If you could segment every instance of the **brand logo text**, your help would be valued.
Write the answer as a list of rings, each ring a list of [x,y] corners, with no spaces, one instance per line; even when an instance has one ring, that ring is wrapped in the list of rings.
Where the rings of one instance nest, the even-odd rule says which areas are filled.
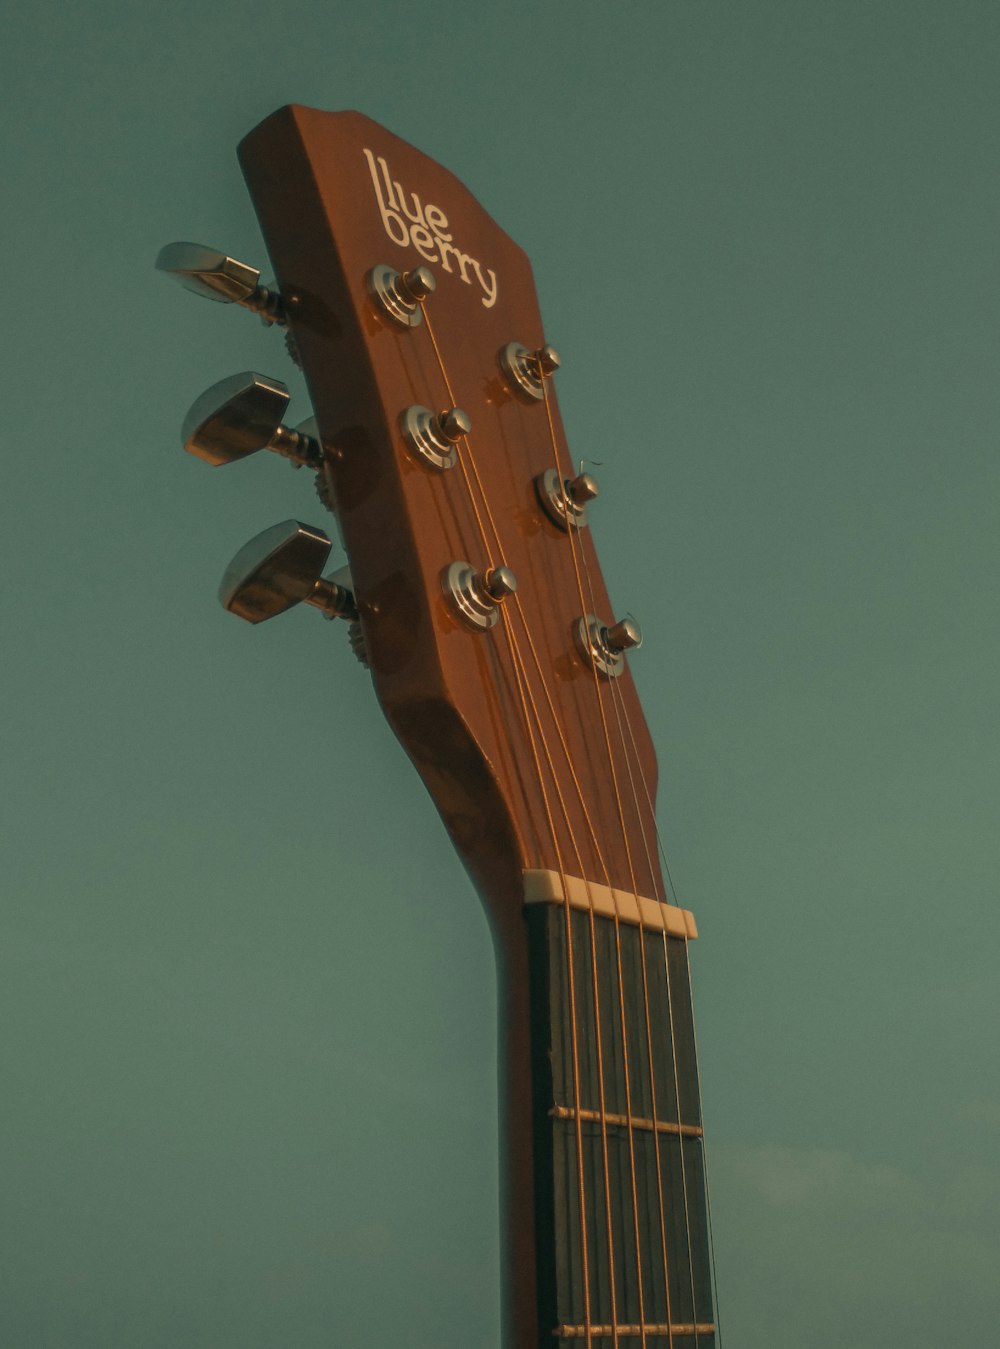
[[[392,241],[403,247],[412,246],[426,262],[440,264],[445,271],[452,273],[454,263],[458,274],[466,284],[478,284],[483,292],[481,303],[488,309],[495,304],[497,297],[497,278],[495,272],[463,252],[455,245],[447,216],[439,207],[429,202],[424,204],[416,193],[407,193],[398,180],[392,179],[385,159],[364,148],[385,233]]]

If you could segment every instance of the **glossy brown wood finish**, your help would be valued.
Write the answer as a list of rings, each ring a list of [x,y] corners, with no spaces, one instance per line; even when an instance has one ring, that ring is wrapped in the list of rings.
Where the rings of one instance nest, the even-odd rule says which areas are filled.
[[[546,406],[514,395],[501,373],[497,352],[513,339],[533,349],[545,343],[529,261],[450,172],[360,114],[287,107],[272,115],[242,142],[240,156],[298,346],[335,491],[376,690],[388,719],[426,784],[490,914],[498,951],[503,1019],[501,1098],[504,1117],[506,1345],[526,1349],[536,1346],[528,953],[522,910],[524,869],[546,868],[662,898],[650,799],[655,794],[656,766],[648,731],[628,672],[617,683],[634,740],[621,736],[609,684],[597,681],[576,652],[572,633],[583,608],[613,618],[588,528],[574,536],[585,571],[583,604],[570,538],[548,519],[535,497],[534,477],[555,464]],[[437,473],[415,457],[400,434],[399,416],[411,403],[442,410],[452,402],[425,323],[404,332],[377,316],[365,277],[378,262],[403,270],[426,263],[438,284],[426,307],[455,402],[472,417],[472,435],[457,448],[467,467]],[[489,632],[473,631],[457,618],[442,591],[441,572],[456,559],[511,566],[520,585],[501,622]],[[445,266],[428,233],[404,244],[389,237],[375,190],[381,160],[397,190],[382,179],[383,205],[399,190],[414,214],[416,193],[425,212],[468,260],[463,268],[452,251]],[[518,651],[540,722],[530,734],[520,693]],[[571,462],[550,382],[552,416],[561,471],[569,475]],[[477,499],[473,460],[489,506]],[[589,513],[600,529],[600,502]]]

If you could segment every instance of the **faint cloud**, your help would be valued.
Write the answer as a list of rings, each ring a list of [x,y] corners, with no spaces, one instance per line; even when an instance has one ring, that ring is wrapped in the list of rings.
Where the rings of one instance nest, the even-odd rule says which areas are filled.
[[[1000,1101],[993,1099],[980,1098],[966,1101],[960,1104],[954,1112],[956,1120],[962,1124],[971,1124],[977,1126],[984,1126],[997,1130],[1000,1134]]]
[[[801,1206],[832,1201],[841,1202],[847,1194],[867,1204],[899,1203],[915,1196],[913,1181],[893,1166],[865,1164],[843,1151],[772,1146],[727,1148],[724,1164],[770,1204],[780,1206]]]
[[[959,1334],[962,1343],[992,1343],[998,1314],[996,1273],[1000,1266],[1000,1167],[965,1163],[959,1148],[944,1147],[925,1171],[915,1171],[843,1150],[792,1146],[725,1144],[712,1147],[710,1164],[721,1309],[728,1336],[747,1349],[843,1349],[846,1325],[865,1325],[864,1343],[887,1349],[909,1349],[915,1343],[950,1343]]]

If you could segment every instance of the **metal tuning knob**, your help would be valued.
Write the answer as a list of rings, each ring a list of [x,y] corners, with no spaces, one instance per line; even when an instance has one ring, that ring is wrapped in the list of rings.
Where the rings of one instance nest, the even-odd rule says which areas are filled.
[[[539,475],[535,480],[536,491],[541,505],[550,519],[562,529],[586,527],[586,505],[599,494],[598,484],[592,475],[583,472],[573,479],[563,479],[556,470],[550,469]]]
[[[596,615],[588,614],[581,618],[577,626],[576,637],[579,651],[586,663],[604,677],[615,678],[621,675],[625,668],[624,651],[639,647],[642,642],[642,634],[638,623],[630,617],[606,626]]]
[[[437,470],[449,469],[455,464],[457,456],[456,443],[471,432],[471,420],[462,409],[455,407],[435,414],[425,407],[415,404],[404,411],[400,420],[401,429],[413,452],[425,463]]]
[[[561,360],[554,348],[547,344],[534,352],[520,343],[511,341],[499,351],[499,361],[501,369],[513,391],[530,402],[543,399],[543,384],[545,379],[551,377],[560,366]]]
[[[485,630],[494,626],[498,620],[500,605],[517,590],[516,576],[508,566],[501,565],[479,573],[466,561],[454,561],[445,571],[442,577],[443,591],[461,618],[472,627]]]
[[[357,608],[346,568],[326,579],[321,574],[331,549],[331,539],[320,530],[293,519],[272,526],[247,543],[236,555],[227,568],[220,586],[219,597],[224,608],[251,623],[259,623],[277,615],[303,601],[318,608],[326,618],[358,619]]]
[[[377,264],[366,277],[369,292],[375,302],[380,317],[387,318],[395,325],[402,328],[417,327],[422,321],[422,304],[436,289],[435,277],[427,267],[421,265],[402,274],[387,264]]]
[[[268,324],[286,325],[285,301],[278,290],[261,284],[258,270],[223,253],[195,243],[179,241],[168,244],[160,251],[155,264],[157,269],[175,277],[185,288],[205,298],[224,303],[235,303],[259,315]]]
[[[289,393],[285,384],[253,372],[243,372],[218,382],[202,394],[191,407],[183,423],[182,442],[186,451],[216,467],[235,462],[261,449],[269,449],[289,459],[297,466],[307,465],[315,469],[322,468],[323,458],[319,441],[309,432],[315,427],[311,419],[296,430],[283,425],[281,419],[289,401]]]

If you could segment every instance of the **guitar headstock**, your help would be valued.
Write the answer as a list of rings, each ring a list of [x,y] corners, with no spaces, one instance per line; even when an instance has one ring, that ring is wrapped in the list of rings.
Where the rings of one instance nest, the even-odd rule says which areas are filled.
[[[615,612],[605,590],[592,539],[597,483],[572,464],[553,391],[558,358],[543,332],[529,261],[453,174],[362,115],[285,107],[263,122],[240,145],[240,158],[270,254],[280,297],[223,254],[164,256],[163,267],[186,272],[187,284],[286,324],[313,401],[315,428],[283,428],[271,380],[267,416],[239,412],[241,455],[264,445],[318,468],[348,554],[350,593],[340,612],[357,614],[364,651],[384,711],[430,791],[469,870],[501,925],[514,920],[524,896],[524,872],[549,871],[655,898],[664,898],[653,825],[655,758],[624,654],[640,640],[637,624]],[[229,398],[245,397],[251,375],[226,382]],[[188,429],[193,437],[211,417],[204,407]]]

